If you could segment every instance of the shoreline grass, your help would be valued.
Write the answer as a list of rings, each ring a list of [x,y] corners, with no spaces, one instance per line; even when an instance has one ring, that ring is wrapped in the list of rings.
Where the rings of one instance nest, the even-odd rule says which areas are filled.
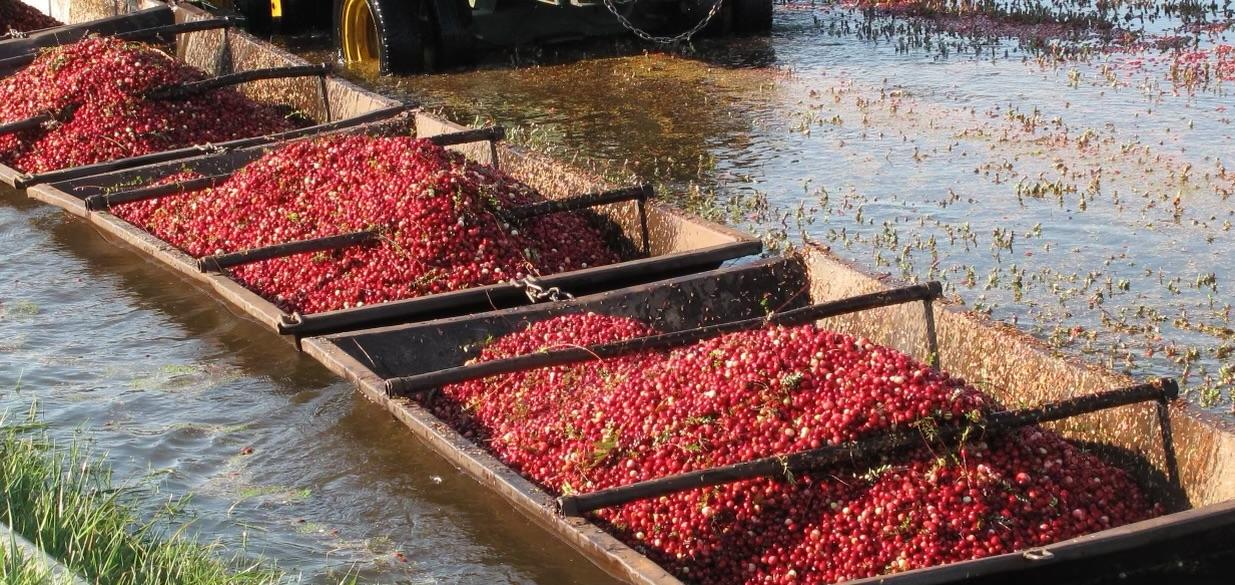
[[[37,562],[27,557],[16,544],[7,542],[0,545],[0,585],[60,585],[63,580],[57,580],[46,569]]]
[[[149,521],[138,517],[135,505],[139,490],[116,486],[107,465],[83,447],[79,440],[59,446],[38,420],[33,407],[23,421],[13,421],[7,416],[0,416],[0,520],[87,582],[103,585],[262,585],[288,582],[284,572],[235,554],[228,556],[218,544],[203,545],[186,534],[189,525],[172,522],[186,501],[170,500],[164,511]],[[0,542],[1,585],[47,582],[46,577],[14,548]]]

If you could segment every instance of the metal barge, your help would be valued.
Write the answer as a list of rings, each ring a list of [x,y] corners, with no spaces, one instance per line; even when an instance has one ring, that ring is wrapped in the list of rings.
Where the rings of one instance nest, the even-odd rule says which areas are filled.
[[[237,21],[229,18],[219,18],[188,4],[170,6],[151,0],[144,0],[141,9],[127,15],[109,15],[96,20],[56,28],[0,43],[0,76],[8,76],[31,62],[40,49],[75,42],[89,33],[108,33],[128,39],[174,43],[175,57],[193,66],[218,76],[217,80],[228,85],[243,83],[238,89],[256,101],[285,104],[317,123],[310,126],[270,135],[249,137],[216,144],[204,144],[31,175],[5,164],[0,164],[0,181],[10,186],[21,188],[116,170],[243,148],[338,130],[388,118],[406,109],[408,105],[361,89],[348,81],[329,75],[329,67],[311,65],[301,59],[233,28]],[[30,119],[37,125],[41,120]]]
[[[892,284],[835,258],[824,249],[808,249],[795,258],[777,258],[705,272],[724,258],[651,275],[636,284],[617,277],[587,289],[590,279],[561,283],[564,290],[581,294],[575,300],[527,305],[483,313],[479,307],[459,305],[450,310],[464,314],[433,320],[434,310],[389,317],[394,324],[360,330],[375,323],[348,322],[339,332],[283,331],[298,338],[307,353],[359,386],[361,393],[390,412],[446,460],[466,471],[525,515],[611,573],[633,584],[675,584],[679,579],[583,517],[562,514],[554,498],[508,468],[411,400],[398,395],[392,380],[439,373],[462,366],[471,355],[465,345],[559,313],[591,310],[638,317],[670,332],[763,315],[763,301],[792,309],[886,291]],[[1170,513],[1165,516],[1026,551],[851,582],[911,585],[954,583],[1041,583],[1109,576],[1214,556],[1232,557],[1235,534],[1235,425],[1181,401],[1126,404],[1049,423],[1052,428],[1132,472]],[[930,296],[911,299],[933,301],[867,306],[865,311],[833,314],[820,324],[921,357],[934,355],[947,370],[966,379],[1005,404],[1034,405],[1087,396],[1134,384],[1122,375],[1060,356],[1021,331],[945,305]],[[134,170],[107,169],[110,183],[67,176],[29,190],[30,195],[84,216],[92,225],[196,280],[207,279],[215,291],[276,331],[286,318],[268,303],[220,275],[201,273],[194,260],[109,214],[87,209],[84,198],[100,194],[87,185],[118,185],[143,173],[166,172],[170,166],[157,164]],[[553,199],[611,187],[594,176],[531,153],[485,140],[458,146],[479,162],[494,163]],[[738,246],[730,258],[751,254],[758,246],[749,236],[666,209],[656,222],[653,250],[665,254],[700,252],[712,246]],[[192,63],[209,63],[224,44],[248,66],[296,64],[296,58],[241,34],[212,31],[183,35],[180,53]],[[347,83],[333,79],[327,107],[338,115],[397,105]],[[467,130],[418,111],[410,119],[418,136],[443,135]],[[231,168],[257,150],[234,149],[227,152],[193,156],[175,164],[216,164]],[[320,103],[309,90],[306,108]]]
[[[821,302],[822,326],[859,335],[924,359],[934,353],[952,373],[962,375],[1004,403],[1028,406],[1093,396],[1133,384],[1129,379],[1050,354],[1035,339],[951,308],[935,309],[935,296],[918,287],[888,291],[887,284],[816,249],[795,258],[779,258],[564,301],[439,320],[305,338],[305,351],[357,385],[362,393],[388,410],[437,452],[611,573],[631,583],[662,585],[681,582],[635,550],[581,516],[565,514],[558,500],[509,468],[400,391],[403,382],[432,384],[457,380],[486,337],[506,334],[556,315],[588,311],[637,318],[669,333],[762,316],[769,305],[788,312]],[[1228,554],[1235,535],[1235,427],[1180,400],[1130,404],[1066,418],[1049,426],[1133,473],[1170,514],[1035,549],[856,581],[852,584],[1038,583],[1116,575],[1216,554]]]
[[[106,233],[126,242],[182,274],[202,282],[257,321],[296,340],[302,337],[378,325],[469,313],[527,303],[526,291],[518,286],[502,283],[402,300],[307,315],[288,314],[274,304],[232,279],[225,270],[211,270],[203,259],[194,258],[108,212],[106,207],[92,209],[95,201],[126,196],[117,187],[146,182],[189,169],[213,177],[224,177],[283,143],[275,143],[30,187],[28,195],[84,217]],[[650,193],[644,192],[632,200],[598,205],[592,209],[621,231],[620,238],[633,244],[638,256],[615,264],[538,277],[536,283],[544,288],[559,287],[583,294],[715,268],[729,260],[759,253],[763,245],[750,235],[696,218],[660,203],[645,200]],[[571,187],[586,181],[561,173],[545,174],[553,167],[539,156],[496,144],[502,135],[500,129],[470,130],[418,112],[400,120],[408,126],[399,129],[400,121],[388,121],[344,129],[339,132],[410,132],[458,149],[480,162],[492,164],[498,159],[511,175],[537,186],[552,200],[572,196]],[[161,190],[169,192],[183,186],[173,185]]]

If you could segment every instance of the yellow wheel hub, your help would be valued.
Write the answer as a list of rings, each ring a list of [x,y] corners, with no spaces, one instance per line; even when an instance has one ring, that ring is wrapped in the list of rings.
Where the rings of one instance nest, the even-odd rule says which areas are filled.
[[[344,59],[348,63],[354,63],[370,61],[376,61],[379,57],[378,32],[376,22],[367,0],[344,0],[341,13],[341,37],[340,42]]]

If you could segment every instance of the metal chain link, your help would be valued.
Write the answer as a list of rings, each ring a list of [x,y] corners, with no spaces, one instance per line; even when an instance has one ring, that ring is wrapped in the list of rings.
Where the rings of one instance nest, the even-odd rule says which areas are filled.
[[[613,0],[603,0],[605,6],[617,19],[621,25],[641,39],[659,44],[671,45],[685,41],[689,42],[692,37],[706,27],[720,9],[725,0],[716,0],[704,18],[691,28],[674,36],[656,36],[643,30],[636,26],[617,10]],[[632,0],[628,5],[632,5],[638,0]]]
[[[555,286],[546,288],[535,280],[535,278],[530,276],[520,279],[511,281],[512,285],[522,288],[529,299],[533,302],[539,302],[547,299],[554,302],[566,300],[573,300],[575,297],[571,294],[566,292]]]

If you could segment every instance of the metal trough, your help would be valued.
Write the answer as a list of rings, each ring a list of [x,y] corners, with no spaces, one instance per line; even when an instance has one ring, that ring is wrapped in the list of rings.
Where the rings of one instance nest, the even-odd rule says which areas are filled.
[[[7,75],[13,71],[3,64],[9,60],[36,53],[42,49],[76,42],[89,34],[112,35],[127,33],[174,24],[173,10],[170,6],[160,5],[134,12],[29,32],[19,37],[0,41],[0,75]]]
[[[387,409],[438,453],[508,500],[512,505],[613,574],[631,583],[679,583],[678,579],[582,517],[561,515],[553,498],[459,434],[414,401],[398,395],[400,382],[423,381],[450,371],[456,377],[489,338],[520,330],[528,324],[566,313],[591,311],[637,318],[667,332],[762,316],[770,306],[782,312],[811,302],[834,301],[848,295],[820,294],[848,281],[873,282],[852,294],[885,290],[887,286],[817,250],[796,258],[768,260],[564,301],[439,320],[303,339],[304,350],[335,372],[354,382],[365,396]],[[850,582],[866,584],[1018,583],[1075,582],[1177,566],[1179,561],[1229,553],[1235,533],[1235,484],[1229,483],[1234,459],[1213,459],[1235,448],[1235,430],[1181,401],[1130,404],[1064,420],[1048,425],[1129,471],[1171,512],[1165,516],[1026,551]],[[1039,367],[1038,374],[1066,379],[1062,373],[1089,368],[1042,353],[1024,354],[1025,347],[1036,345],[1029,337],[971,320],[971,316],[950,310],[923,310],[923,303],[910,302],[842,314],[820,321],[823,326],[862,333],[877,342],[904,347],[896,340],[915,340],[910,349],[925,358],[931,328],[924,315],[933,314],[939,325],[939,354],[952,368],[1007,404],[1031,405],[1093,394],[1128,384],[1114,383],[1103,388],[1059,387],[1049,397],[1024,386],[992,387],[990,378],[969,377],[974,358],[1012,368]],[[1007,351],[970,354],[956,336],[959,318],[971,339],[993,336]],[[1123,420],[1122,426],[1102,424],[1107,420]],[[1171,583],[1192,583],[1176,575]]]
[[[190,169],[206,176],[226,176],[278,146],[269,144],[31,187],[27,195],[86,218],[101,229],[134,246],[180,272],[210,285],[217,293],[269,328],[297,339],[311,335],[474,312],[529,303],[525,289],[511,284],[495,284],[428,296],[302,316],[286,314],[275,305],[231,279],[226,272],[203,270],[202,262],[107,212],[98,202],[112,192]],[[573,294],[585,294],[714,268],[728,260],[759,253],[762,244],[752,236],[695,218],[653,202],[623,201],[592,208],[632,242],[640,242],[645,232],[649,255],[621,263],[538,277],[537,282],[547,288],[556,287]],[[418,113],[413,116],[419,134],[471,153],[491,156],[502,133],[494,130],[450,130],[457,127]],[[389,132],[388,123],[347,129],[340,132]]]
[[[0,181],[17,188],[87,176],[122,169],[197,156],[208,153],[242,148],[337,130],[388,118],[407,108],[406,104],[362,89],[344,80],[328,75],[268,78],[252,73],[258,70],[289,71],[307,66],[307,62],[237,30],[228,28],[234,21],[219,18],[187,4],[170,8],[160,3],[150,2],[151,7],[131,14],[73,25],[60,36],[51,34],[55,29],[47,30],[48,36],[33,36],[8,42],[41,42],[53,45],[78,40],[98,22],[129,23],[115,33],[126,37],[174,41],[176,58],[216,76],[233,79],[250,77],[258,80],[236,87],[257,101],[287,104],[320,124],[276,134],[249,137],[221,143],[192,146],[128,158],[34,174],[29,174],[0,163]],[[19,52],[7,58],[9,64],[23,66],[31,57],[29,50],[21,53],[16,44],[12,50]],[[5,58],[0,53],[0,76],[12,72],[5,70]]]

